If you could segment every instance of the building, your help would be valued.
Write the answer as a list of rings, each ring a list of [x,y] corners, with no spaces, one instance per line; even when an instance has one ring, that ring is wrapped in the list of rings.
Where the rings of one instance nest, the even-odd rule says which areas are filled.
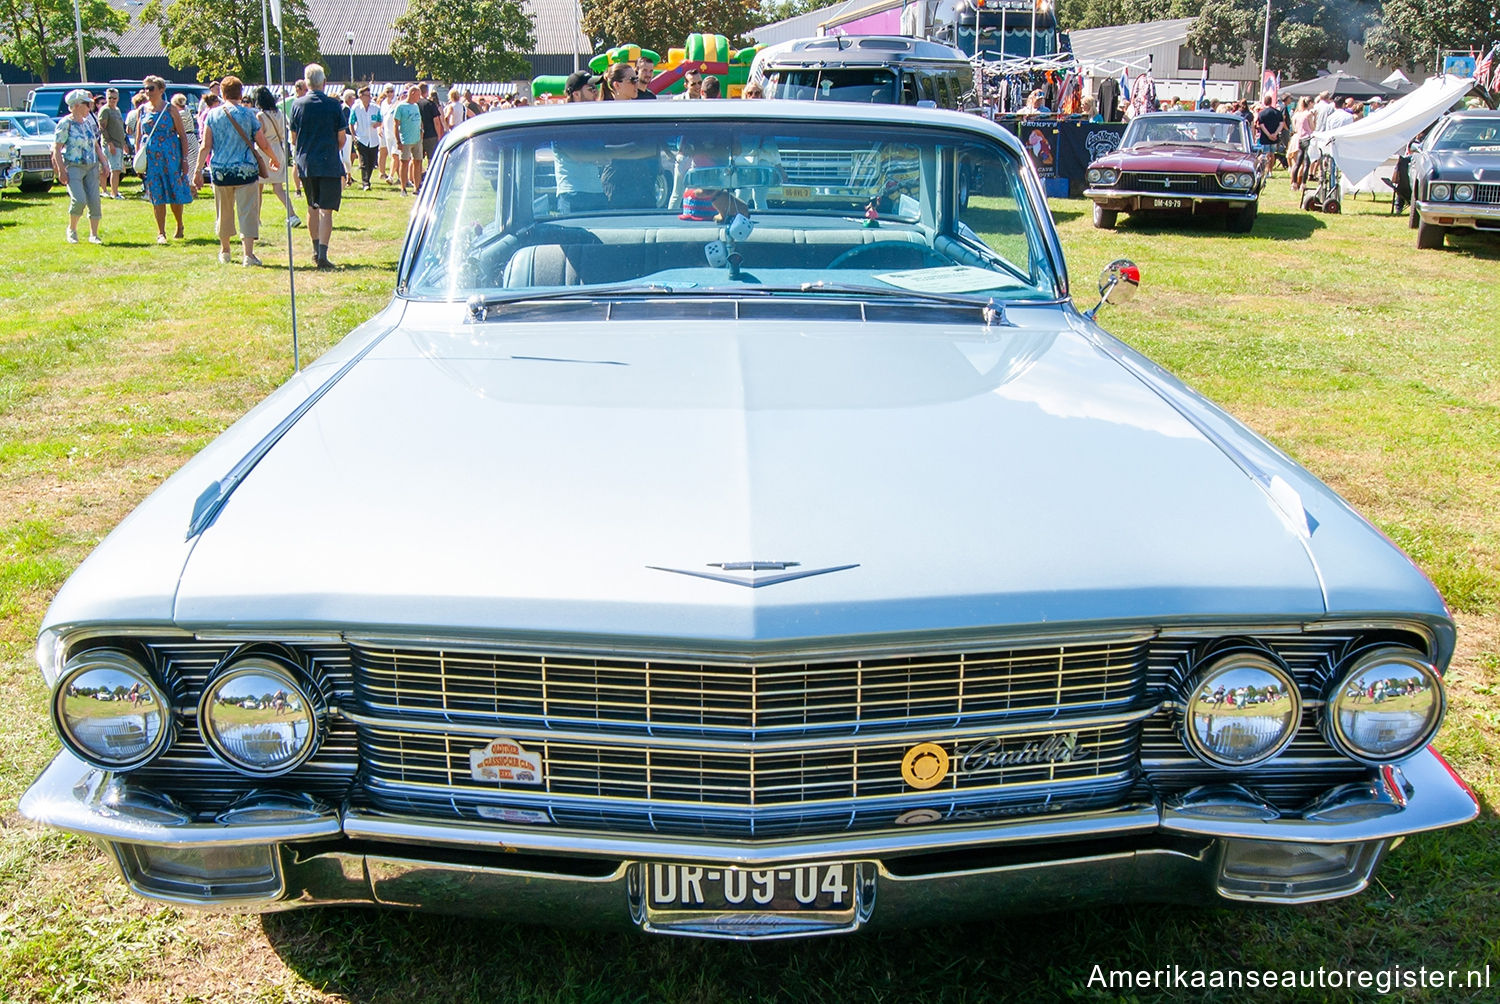
[[[414,81],[415,69],[398,63],[389,53],[395,34],[390,24],[409,7],[406,0],[307,0],[308,12],[319,34],[322,61],[330,80]],[[118,37],[119,55],[101,51],[87,55],[87,72],[92,80],[139,79],[151,73],[175,80],[197,79],[195,67],[175,68],[169,64],[156,25],[141,23],[142,0],[109,0],[111,5],[131,16],[131,28]],[[581,28],[580,0],[522,0],[535,19],[536,51],[526,55],[534,74],[566,74],[588,61],[593,51]],[[12,86],[33,85],[41,81],[19,67],[0,62],[0,78]],[[76,70],[66,72],[59,63],[50,76],[55,83],[77,78]],[[300,75],[301,63],[287,66],[288,78]],[[272,69],[277,72],[274,30],[272,34]]]

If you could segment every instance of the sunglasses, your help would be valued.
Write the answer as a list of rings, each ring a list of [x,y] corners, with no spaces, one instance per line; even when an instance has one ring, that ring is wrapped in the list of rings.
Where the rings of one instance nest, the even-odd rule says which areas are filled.
[[[637,84],[638,80],[638,76],[632,76],[630,77],[623,78],[618,82],[623,83]]]

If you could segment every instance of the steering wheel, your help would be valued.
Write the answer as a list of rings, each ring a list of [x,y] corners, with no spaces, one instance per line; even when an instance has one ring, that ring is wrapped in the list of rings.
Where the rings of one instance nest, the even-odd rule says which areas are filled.
[[[860,267],[855,262],[863,255],[896,249],[908,252],[916,251],[920,252],[921,260],[919,267],[935,267],[952,264],[948,259],[930,248],[905,241],[884,240],[855,246],[839,254],[826,267],[832,269]],[[909,266],[889,266],[893,267],[911,267]]]

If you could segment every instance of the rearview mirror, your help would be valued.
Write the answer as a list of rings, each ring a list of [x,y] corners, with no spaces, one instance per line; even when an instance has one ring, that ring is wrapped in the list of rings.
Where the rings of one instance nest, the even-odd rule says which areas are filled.
[[[1138,289],[1140,281],[1140,271],[1134,262],[1127,259],[1118,259],[1109,263],[1101,274],[1099,282],[1100,302],[1084,315],[1092,319],[1106,302],[1114,304],[1125,303],[1134,296]]]
[[[767,187],[777,183],[777,175],[774,168],[758,165],[737,165],[714,167],[694,167],[686,173],[685,187],[714,190]]]

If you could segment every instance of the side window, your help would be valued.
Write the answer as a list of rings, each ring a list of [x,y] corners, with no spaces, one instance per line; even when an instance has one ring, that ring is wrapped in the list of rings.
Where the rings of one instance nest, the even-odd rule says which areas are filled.
[[[1026,194],[1017,192],[1014,187],[1020,176],[1014,165],[1003,163],[991,149],[965,145],[953,151],[953,175],[957,190],[956,196],[957,214],[955,232],[960,238],[976,239],[992,251],[1017,273],[1035,283],[1046,271],[1038,262],[1040,238],[1029,213],[1022,207]]]
[[[918,77],[921,99],[938,103],[938,95],[936,90],[933,76],[930,71],[923,70],[918,73]]]

